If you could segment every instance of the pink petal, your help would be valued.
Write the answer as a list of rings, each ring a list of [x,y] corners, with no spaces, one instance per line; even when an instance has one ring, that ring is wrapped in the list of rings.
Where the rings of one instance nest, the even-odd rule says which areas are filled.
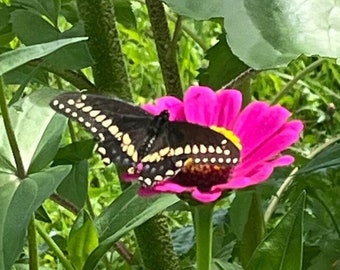
[[[293,156],[287,155],[283,155],[285,156],[282,156],[274,160],[269,162],[272,166],[277,167],[283,166],[287,166],[291,165],[294,161],[295,160]]]
[[[227,184],[219,185],[220,188],[225,189],[235,189],[244,188],[253,185],[253,182],[251,178],[249,177],[242,176],[240,177],[233,177]]]
[[[154,115],[158,115],[159,114],[163,111],[165,110],[169,111],[170,115],[170,121],[175,121],[173,120],[180,121],[184,121],[185,119],[184,110],[182,101],[176,98],[177,97],[167,96],[168,97],[163,97],[156,100],[156,104],[146,104],[142,106],[144,110]]]
[[[197,200],[204,203],[209,203],[215,201],[221,196],[222,192],[220,191],[215,191],[207,193],[199,191],[196,187],[192,192],[192,196]]]
[[[290,114],[289,111],[279,106],[269,107],[268,103],[262,102],[253,102],[244,109],[241,113],[235,124],[234,129],[235,134],[240,138],[243,149],[243,155],[247,155],[248,153],[252,151],[264,142],[276,132],[287,120]]]
[[[217,92],[217,108],[216,108],[214,124],[220,127],[224,127],[230,129],[232,129],[233,126],[236,119],[236,118],[240,112],[240,111],[242,104],[242,94],[237,90],[231,89],[228,89]]]
[[[176,193],[189,192],[193,189],[190,187],[185,187],[175,183],[171,182],[171,180],[167,180],[154,186],[153,189],[157,192],[167,192]]]
[[[228,183],[223,186],[223,188],[243,188],[247,186],[258,184],[268,179],[272,173],[275,167],[284,166],[288,166],[294,162],[294,158],[289,155],[285,155],[274,160],[260,164],[251,172],[247,173],[246,175],[239,171],[235,170],[232,177],[228,182]]]
[[[261,163],[278,154],[282,151],[286,149],[292,144],[298,140],[301,131],[303,127],[301,121],[292,121],[285,124],[278,133],[274,135],[256,149],[252,149],[252,153],[248,151],[248,156],[242,150],[242,161],[239,166],[235,167],[235,171],[239,170],[243,170],[243,175],[247,175],[248,172],[252,170],[256,166]]]
[[[217,101],[215,92],[213,92],[210,88],[201,86],[194,86],[189,88],[184,97],[184,108],[186,119],[188,122],[202,125],[209,126],[213,124],[214,117],[215,111],[215,105]]]

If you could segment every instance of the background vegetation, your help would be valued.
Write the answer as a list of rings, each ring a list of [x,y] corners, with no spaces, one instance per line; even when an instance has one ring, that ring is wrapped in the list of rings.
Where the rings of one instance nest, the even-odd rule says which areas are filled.
[[[306,2],[297,0],[287,2],[246,0],[167,0],[162,3],[157,0],[136,1],[110,0],[14,0],[0,2],[0,102],[2,115],[0,125],[0,269],[135,269],[195,269],[195,245],[194,232],[188,206],[172,194],[144,199],[135,194],[139,185],[125,186],[120,183],[114,165],[105,167],[93,150],[95,143],[77,124],[69,122],[48,107],[49,101],[60,92],[86,89],[90,92],[113,95],[138,104],[144,103],[166,94],[181,96],[188,86],[198,83],[217,90],[221,88],[238,88],[243,92],[245,103],[256,99],[286,106],[292,113],[292,118],[303,120],[305,127],[301,140],[290,150],[296,158],[295,166],[276,170],[270,179],[262,185],[234,192],[219,202],[214,217],[213,269],[340,269],[340,216],[339,183],[340,147],[339,143],[340,69],[334,58],[339,57],[340,45],[340,4],[315,0]]]

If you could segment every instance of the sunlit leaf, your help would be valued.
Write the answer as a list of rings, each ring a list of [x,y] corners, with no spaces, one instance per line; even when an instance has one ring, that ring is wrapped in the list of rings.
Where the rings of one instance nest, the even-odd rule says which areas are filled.
[[[57,50],[62,47],[72,43],[74,43],[88,39],[83,37],[79,37],[77,38],[73,38],[63,39],[41,44],[24,47],[19,48],[15,50],[4,53],[0,55],[0,75],[1,75],[32,60],[45,56]]]
[[[72,263],[75,267],[75,269],[82,269],[85,262],[90,253],[98,246],[98,237],[96,229],[93,222],[89,216],[86,212],[82,211],[78,216],[72,228],[68,239],[67,250]]]
[[[100,238],[100,244],[88,258],[83,270],[88,270],[93,269],[100,259],[105,253],[117,240],[125,234],[143,223],[161,211],[179,201],[179,198],[174,195],[165,194],[148,198],[140,197],[138,193],[139,184],[132,186],[124,191],[95,221]]]
[[[23,246],[26,230],[33,213],[43,202],[47,197],[51,195],[62,180],[70,171],[70,166],[66,165],[47,169],[47,170],[32,174],[21,180],[16,177],[15,174],[10,174],[0,173],[0,231],[0,269],[8,270],[16,259]]]
[[[306,194],[302,193],[290,210],[282,219],[280,222],[269,234],[257,248],[254,253],[246,269],[248,270],[269,269],[282,270],[301,269],[302,263],[302,249],[303,245],[302,241],[303,233],[303,224],[304,206]]]

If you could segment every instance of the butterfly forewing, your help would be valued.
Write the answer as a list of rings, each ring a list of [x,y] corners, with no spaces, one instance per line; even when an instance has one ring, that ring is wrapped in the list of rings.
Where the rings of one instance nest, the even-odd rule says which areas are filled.
[[[189,160],[195,164],[215,164],[219,166],[233,166],[239,162],[240,151],[233,143],[220,133],[214,131],[210,128],[184,122],[169,122],[168,117],[168,112],[164,111],[159,115],[153,116],[138,107],[117,99],[101,96],[78,93],[65,93],[52,100],[50,106],[57,111],[78,122],[94,135],[98,141],[98,151],[106,164],[114,163],[131,167],[133,172],[140,172],[139,180],[146,186],[151,186],[158,182],[177,174]]]
[[[119,100],[101,96],[76,93],[66,93],[59,96],[50,103],[51,107],[69,118],[78,122],[87,130],[91,132],[98,141],[98,146],[97,150],[102,157],[105,164],[114,163],[127,166],[135,166],[138,159],[138,150],[147,136],[147,131],[146,127],[149,126],[153,118],[152,116],[140,108]]]

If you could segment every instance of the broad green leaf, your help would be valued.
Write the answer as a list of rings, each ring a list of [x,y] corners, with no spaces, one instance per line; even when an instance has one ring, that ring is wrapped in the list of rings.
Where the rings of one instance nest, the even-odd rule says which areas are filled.
[[[174,195],[166,194],[150,197],[140,197],[138,194],[138,183],[125,190],[95,221],[96,226],[100,237],[100,244],[88,258],[83,269],[92,270],[107,250],[111,248],[113,243],[114,243],[125,234],[143,223],[158,213],[164,210],[180,200]]]
[[[34,211],[42,204],[44,200],[52,194],[62,180],[69,172],[71,168],[67,165],[54,167],[37,173],[29,175],[23,180],[18,179],[15,174],[0,173],[0,260],[0,269],[9,270],[22,249],[27,227],[30,219]]]
[[[71,231],[68,238],[67,249],[72,265],[77,269],[81,270],[86,260],[89,255],[98,245],[98,237],[96,229],[94,224],[89,215],[85,212],[81,211],[72,227]]]
[[[10,17],[10,8],[9,8],[5,5],[0,3],[0,46],[6,46],[15,36],[13,32],[12,31],[11,25],[9,21]]]
[[[4,74],[4,80],[5,84],[16,84],[21,85],[23,84],[25,86],[30,82],[38,83],[47,86],[48,84],[48,73],[45,71],[38,68],[40,67],[35,67],[27,65],[23,65],[15,69]]]
[[[123,0],[113,0],[113,4],[114,8],[115,16],[118,22],[123,25],[127,28],[136,28],[136,19],[131,7],[131,3],[129,1]]]
[[[63,69],[80,69],[96,64],[92,58],[88,48],[86,42],[79,42],[81,43],[71,44],[61,49],[46,57],[46,61],[56,67]],[[85,31],[82,23],[75,24],[69,29],[61,33],[59,38],[62,39],[67,38],[71,38],[85,35]]]
[[[165,2],[179,14],[191,17],[198,20],[216,17],[223,17],[228,43],[233,53],[249,66],[258,69],[262,69],[287,65],[292,60],[302,54],[309,55],[318,55],[329,57],[338,58],[340,49],[340,3],[336,1],[325,1],[313,0],[307,1],[301,0],[281,1],[263,0],[265,1],[251,0],[215,0],[211,1],[201,0],[166,0]]]
[[[240,190],[235,193],[235,198],[232,203],[229,210],[231,231],[235,234],[238,240],[241,240],[243,237],[244,229],[246,225],[248,218],[252,200],[253,192],[255,191],[250,191]]]
[[[22,9],[19,9],[12,12],[10,21],[12,25],[13,32],[17,35],[21,42],[28,46],[34,44],[43,43],[55,40],[57,40],[60,34],[60,31],[49,23],[39,15]],[[33,27],[35,31],[29,30]]]
[[[42,221],[46,223],[52,223],[52,221],[49,216],[44,207],[42,206],[40,206],[35,212],[35,219],[40,220],[38,221]]]
[[[82,161],[74,163],[70,172],[65,178],[58,188],[57,193],[62,197],[74,204],[80,209],[83,208],[86,201],[88,188],[88,160],[82,160]]]
[[[302,241],[303,233],[303,223],[304,207],[306,194],[303,192],[294,204],[289,212],[284,216],[280,222],[269,234],[257,248],[254,253],[248,265],[247,270],[269,269],[282,270],[297,270],[302,268],[302,251],[303,245]]]
[[[333,144],[328,147],[321,152],[313,158],[304,166],[300,169],[298,173],[300,174],[305,173],[309,173],[317,171],[324,170],[330,168],[338,168],[340,165],[340,144]]]
[[[195,244],[195,237],[194,230],[193,226],[187,226],[176,229],[172,234],[172,237],[174,249],[179,256],[182,256],[186,254],[192,249]]]
[[[228,1],[224,0],[208,0],[210,1],[202,0],[163,0],[169,7],[173,9],[176,13],[193,18],[197,20],[206,20],[211,18],[224,17],[224,12],[228,7]]]
[[[340,16],[340,3],[332,1],[324,1],[314,0],[306,1],[302,0],[282,1],[278,2],[269,0],[262,1],[248,0],[228,0],[228,7],[225,11],[224,16],[228,42],[234,54],[251,67],[258,69],[282,66],[287,64],[292,60],[302,54],[309,55],[318,55],[338,58],[340,46],[340,26],[338,19]]]
[[[31,45],[66,38],[70,38],[82,36],[84,35],[84,30],[82,24],[75,24],[68,30],[62,33],[60,32],[58,28],[54,27],[40,16],[25,10],[17,10],[11,13],[11,20],[13,27],[13,31],[25,45]],[[93,62],[86,45],[83,41],[79,43],[72,44],[60,49],[47,57],[46,58],[46,62],[60,69],[80,69],[93,64]],[[29,31],[33,27],[37,31]]]
[[[74,142],[63,147],[59,149],[54,159],[54,164],[68,164],[81,161],[85,159],[89,159],[93,154],[93,150],[96,142],[92,139],[87,139],[89,140],[85,140]]]
[[[63,130],[66,126],[66,118],[54,112],[48,105],[50,101],[58,92],[48,88],[44,88],[40,90],[14,104],[9,108],[9,112],[12,124],[24,166],[25,172],[36,172],[47,166],[52,160],[56,154]],[[0,125],[0,141],[2,142],[0,154],[0,169],[6,168],[15,172],[15,162],[4,127],[4,124],[1,118]]]
[[[214,89],[218,90],[228,83],[233,79],[246,70],[248,67],[233,54],[230,49],[227,43],[224,34],[219,37],[219,42],[217,43],[206,52],[206,59],[209,60],[209,66],[203,69],[203,68],[199,70],[200,73],[198,77],[200,85],[208,85]]]
[[[260,200],[258,195],[254,191],[252,199],[250,210],[248,214],[248,218],[243,235],[240,246],[240,258],[243,265],[247,264],[254,251],[258,245],[262,241],[264,234],[264,222],[262,209]]]
[[[78,22],[79,22],[79,13],[77,7],[77,3],[74,1],[62,1],[61,3],[61,7],[60,14],[64,16],[69,23],[74,24]]]
[[[12,0],[12,5],[16,6],[19,5],[25,9],[29,10],[33,13],[40,13],[40,15],[46,16],[56,27],[58,18],[58,13],[60,6],[60,0],[47,0],[49,1],[43,0]]]
[[[72,43],[74,43],[88,39],[84,37],[78,37],[76,38],[71,38],[58,40],[46,43],[29,46],[25,47],[21,47],[12,51],[7,52],[0,55],[0,76],[7,72],[28,62],[35,59],[43,57],[57,50],[62,47]]]

